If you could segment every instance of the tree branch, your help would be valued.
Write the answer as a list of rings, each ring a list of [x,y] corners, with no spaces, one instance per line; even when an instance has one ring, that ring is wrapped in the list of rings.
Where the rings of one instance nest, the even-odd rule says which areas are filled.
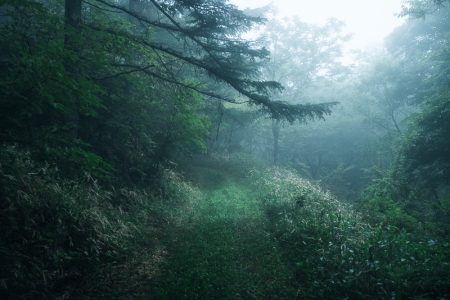
[[[154,67],[156,66],[152,64],[142,68],[137,66],[132,66],[135,67],[136,67],[136,69],[128,71],[121,72],[114,75],[109,76],[100,78],[92,77],[91,78],[91,79],[101,81],[99,80],[104,80],[118,77],[124,75],[128,74],[145,70],[152,67]],[[114,64],[110,64],[113,66],[120,67],[125,65]]]
[[[237,102],[233,99],[227,98],[222,96],[218,94],[213,93],[200,89],[196,86],[188,84],[181,82],[174,78],[169,78],[162,76],[157,73],[149,71],[148,68],[142,68],[138,66],[129,64],[117,64],[113,63],[112,66],[118,67],[122,67],[133,68],[133,70],[128,73],[135,72],[142,72],[146,74],[157,78],[167,82],[171,83],[190,89],[206,96],[212,97],[220,100],[235,104],[242,104],[247,102]]]

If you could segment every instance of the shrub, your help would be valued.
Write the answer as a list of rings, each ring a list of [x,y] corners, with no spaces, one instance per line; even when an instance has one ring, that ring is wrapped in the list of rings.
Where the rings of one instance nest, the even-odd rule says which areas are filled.
[[[365,221],[373,226],[380,226],[387,225],[394,226],[400,229],[405,229],[409,232],[416,231],[414,232],[420,233],[421,225],[414,217],[407,214],[397,202],[396,204],[393,200],[384,198],[380,196],[369,199],[363,198],[357,202],[356,209],[364,214],[365,218]]]
[[[406,229],[401,229],[393,224],[418,224],[413,218],[406,215],[392,201],[377,198],[368,203],[372,208],[362,212],[357,212],[350,206],[342,204],[328,193],[323,191],[318,187],[288,171],[274,168],[261,172],[254,172],[254,183],[258,191],[257,195],[261,199],[268,218],[267,229],[276,237],[285,258],[290,264],[299,287],[299,296],[306,298],[316,298],[335,299],[339,298],[360,299],[401,299],[429,293],[432,297],[442,297],[449,292],[450,283],[449,244],[442,240],[423,235],[413,239]],[[382,219],[376,220],[379,215]]]
[[[2,229],[0,233],[0,262],[2,273],[0,280],[0,298],[44,298],[48,296],[74,292],[82,284],[89,272],[93,272],[99,265],[118,260],[123,255],[122,242],[132,234],[133,229],[122,221],[120,217],[121,211],[110,204],[110,193],[101,190],[93,179],[88,175],[79,182],[58,179],[58,168],[54,166],[36,164],[29,157],[29,153],[11,147],[0,151],[0,225]]]

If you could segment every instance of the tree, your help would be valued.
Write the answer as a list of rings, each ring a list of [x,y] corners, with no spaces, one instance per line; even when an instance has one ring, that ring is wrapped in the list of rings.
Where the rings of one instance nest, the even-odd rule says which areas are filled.
[[[270,101],[271,91],[283,89],[278,82],[262,80],[260,70],[270,54],[261,44],[243,39],[240,34],[265,21],[261,18],[248,16],[224,0],[166,1],[161,0],[116,2],[101,0],[53,2],[49,1],[7,0],[2,8],[2,17],[0,21],[2,59],[0,63],[2,90],[0,120],[2,142],[14,143],[33,148],[33,155],[37,158],[58,163],[62,168],[69,167],[68,173],[93,172],[98,176],[104,176],[115,168],[117,176],[134,177],[131,173],[154,173],[153,169],[143,166],[155,166],[169,158],[176,151],[190,152],[203,147],[200,141],[207,133],[208,121],[198,112],[205,98],[214,98],[234,103],[238,92],[249,102],[273,118],[290,122],[306,118],[315,108],[300,104],[291,105],[281,101]],[[223,93],[220,87],[226,85],[236,93]]]
[[[100,100],[101,88],[86,77],[86,69],[80,65],[81,58],[73,47],[80,44],[79,33],[65,31],[62,15],[55,12],[61,11],[61,6],[57,3],[45,3],[22,1],[7,1],[3,7],[2,14],[4,18],[0,25],[2,59],[0,63],[2,92],[0,103],[1,119],[0,123],[1,129],[0,138],[2,142],[17,143],[32,150],[33,156],[52,161],[80,162],[80,169],[102,173],[101,169],[109,169],[98,156],[83,149],[83,143],[76,138],[77,125],[74,117],[78,115],[94,115],[101,106]]]
[[[291,122],[308,114],[308,109],[300,105],[288,105],[283,102],[270,100],[269,92],[283,88],[279,83],[272,81],[264,81],[258,80],[260,66],[269,56],[269,52],[256,42],[247,41],[241,38],[240,34],[263,22],[262,18],[249,16],[240,11],[234,5],[226,4],[225,0],[166,1],[150,0],[147,9],[140,12],[132,11],[123,6],[103,0],[95,0],[101,5],[129,15],[148,29],[139,33],[131,33],[108,26],[106,28],[94,23],[87,23],[86,26],[94,30],[101,30],[116,36],[127,38],[160,55],[169,57],[193,68],[198,71],[195,77],[208,76],[219,82],[227,84],[241,94],[249,98],[250,103],[257,105],[274,118],[287,120]],[[172,72],[166,68],[163,72],[152,72],[148,70],[146,72],[162,80],[178,84],[206,95],[234,103],[235,100],[201,88],[196,84],[183,84],[178,72]],[[164,30],[174,37],[169,43],[163,40],[153,41],[147,34],[149,30]],[[117,66],[131,71],[138,71],[149,66],[138,64],[117,64]],[[144,13],[152,10],[151,14]]]
[[[428,190],[434,195],[436,199],[440,198],[439,193],[440,189],[450,186],[450,145],[448,137],[450,136],[450,97],[448,79],[450,72],[449,66],[450,58],[448,54],[450,50],[450,41],[446,41],[440,50],[432,55],[432,63],[437,70],[435,75],[429,79],[434,85],[434,95],[426,98],[425,102],[421,106],[422,110],[414,115],[409,124],[408,132],[401,145],[397,162],[398,175],[406,178],[409,184],[419,184],[424,190]]]
[[[419,65],[423,66],[421,87],[423,91],[419,100],[421,110],[411,117],[405,136],[401,142],[395,164],[394,179],[402,185],[406,199],[420,200],[431,195],[437,200],[443,196],[450,184],[450,177],[448,172],[450,157],[450,145],[447,138],[450,136],[449,115],[450,110],[448,77],[450,73],[449,65],[450,61],[449,51],[450,51],[449,37],[450,29],[448,1],[408,1],[401,14],[411,17],[410,21],[401,30],[410,33],[403,38],[405,47],[395,47],[404,53],[405,60],[415,58]],[[425,19],[416,19],[421,16]]]
[[[316,98],[308,97],[308,92],[314,88],[329,88],[335,82],[345,77],[349,70],[337,60],[342,56],[342,44],[351,39],[349,35],[342,34],[344,23],[331,18],[324,26],[308,24],[301,21],[296,17],[282,19],[281,22],[273,18],[267,25],[263,33],[268,41],[268,46],[272,54],[272,59],[265,69],[265,75],[267,79],[281,82],[286,89],[272,96],[277,100],[295,104],[313,102],[308,105],[314,114],[310,114],[301,119],[300,123],[315,119],[322,119],[331,112],[331,108],[338,103],[330,101],[322,103]],[[271,129],[273,140],[273,161],[274,165],[279,165],[281,129],[284,121],[272,120]]]
[[[445,8],[448,4],[447,5],[448,0],[406,0],[402,6],[402,10],[399,16],[403,17],[405,16],[410,17],[413,19],[425,18],[426,16],[434,13],[442,8]]]
[[[360,71],[357,88],[360,95],[357,109],[365,116],[367,121],[387,134],[393,134],[398,135],[402,133],[402,121],[410,114],[412,110],[410,106],[413,104],[411,100],[414,96],[411,88],[410,77],[407,68],[394,58],[388,53],[379,53],[369,60],[368,65],[364,70]]]

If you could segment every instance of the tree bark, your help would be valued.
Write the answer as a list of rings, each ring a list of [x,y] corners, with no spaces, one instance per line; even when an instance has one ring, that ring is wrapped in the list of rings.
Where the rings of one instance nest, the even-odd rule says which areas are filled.
[[[143,8],[143,3],[139,0],[129,0],[129,11],[136,13],[138,13],[142,11],[144,7]],[[137,27],[140,26],[139,20],[129,14],[128,16],[128,20],[129,22]]]
[[[279,123],[274,120],[272,120],[272,130],[274,142],[274,146],[273,159],[274,166],[278,166],[279,162],[279,142],[280,128],[278,124]]]
[[[80,57],[80,50],[78,44],[81,32],[81,22],[82,0],[65,0],[65,16],[64,49],[75,52],[77,57]],[[71,126],[70,133],[75,140],[79,134],[77,130],[79,118],[77,107],[78,99],[75,98],[75,103],[72,104],[72,109],[68,117],[68,121]],[[67,55],[64,62],[64,67],[71,78],[75,81],[79,78],[79,66],[73,64]]]
[[[69,49],[74,50],[75,44],[74,40],[76,39],[76,34],[81,33],[81,18],[82,4],[82,0],[65,0],[65,37],[64,42],[65,48]],[[74,30],[73,34],[70,33]]]

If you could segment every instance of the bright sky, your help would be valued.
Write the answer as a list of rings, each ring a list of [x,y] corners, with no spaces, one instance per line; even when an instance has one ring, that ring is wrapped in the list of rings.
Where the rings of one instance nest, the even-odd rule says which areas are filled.
[[[328,18],[333,17],[343,21],[347,24],[347,31],[354,33],[353,39],[349,44],[348,49],[358,48],[363,50],[373,44],[381,44],[384,38],[396,27],[402,24],[403,20],[393,16],[401,11],[402,0],[229,0],[230,3],[237,5],[240,9],[260,7],[268,4],[272,2],[278,8],[281,15],[297,15],[304,21],[310,23],[323,24]]]

